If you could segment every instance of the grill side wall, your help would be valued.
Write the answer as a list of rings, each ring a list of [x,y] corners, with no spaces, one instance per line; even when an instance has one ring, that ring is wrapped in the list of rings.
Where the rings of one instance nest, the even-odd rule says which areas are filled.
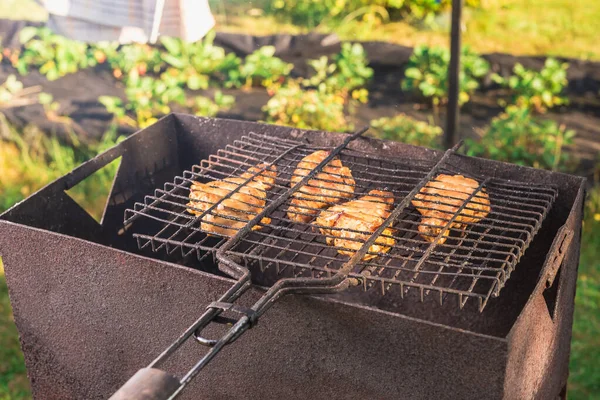
[[[580,249],[582,216],[585,193],[583,183],[579,188],[574,206],[565,224],[567,228],[573,230],[574,236],[567,250],[552,288],[546,289],[544,280],[539,281],[526,306],[509,335],[509,356],[506,369],[505,399],[554,399],[567,383],[574,308],[575,292]],[[544,267],[542,274],[547,271]]]
[[[11,299],[35,399],[105,399],[140,368],[144,366],[198,316],[203,308],[231,285],[231,281],[188,269],[141,257],[77,239],[1,221],[0,250],[3,254]],[[184,398],[223,399],[276,399],[333,398],[356,399],[372,398],[455,399],[501,398],[506,344],[504,340],[469,333],[379,311],[313,298],[290,297],[273,307],[257,326],[218,357],[186,391]],[[191,343],[166,368],[181,375],[185,368],[193,364],[204,349]],[[21,243],[36,243],[36,252],[5,251]],[[246,301],[255,301],[262,292],[254,289]]]

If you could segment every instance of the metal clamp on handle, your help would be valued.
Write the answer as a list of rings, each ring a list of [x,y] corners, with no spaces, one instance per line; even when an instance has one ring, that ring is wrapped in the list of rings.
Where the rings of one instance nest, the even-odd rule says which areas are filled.
[[[552,251],[548,255],[545,262],[546,267],[545,268],[546,271],[544,276],[546,289],[552,287],[557,273],[560,267],[568,249],[573,238],[574,234],[573,230],[563,225],[558,231],[551,247]]]
[[[248,329],[252,328],[258,320],[257,312],[252,309],[226,302],[213,302],[206,308],[209,309],[217,310],[221,312],[226,311],[231,311],[247,317],[248,321],[246,324]],[[194,333],[195,340],[206,347],[214,347],[219,340],[207,339],[201,336],[201,332],[211,321],[209,321],[204,325],[199,327]],[[214,322],[222,324],[233,325],[239,321],[236,319],[224,317],[220,315],[216,315],[212,320]]]

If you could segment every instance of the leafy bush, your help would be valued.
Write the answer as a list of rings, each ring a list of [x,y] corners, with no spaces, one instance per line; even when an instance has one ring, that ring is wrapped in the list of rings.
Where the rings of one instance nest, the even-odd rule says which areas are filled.
[[[509,106],[503,114],[493,119],[490,125],[479,140],[467,140],[468,148],[468,155],[477,156],[523,165],[553,170],[568,169],[570,158],[568,154],[563,151],[564,147],[572,144],[576,132],[558,125],[554,121],[542,119],[533,116],[531,110],[523,107]]]
[[[120,98],[113,96],[101,96],[97,99],[101,104],[105,106],[106,110],[113,115],[114,122],[118,125],[127,125],[135,128],[138,127],[137,120],[130,117],[127,113],[124,103]]]
[[[315,129],[331,131],[347,131],[352,129],[352,125],[348,121],[344,112],[345,99],[339,95],[316,89],[303,90],[297,81],[290,81],[287,85],[277,88],[275,94],[263,108],[267,115],[267,122],[276,124],[292,126],[305,129]]]
[[[564,89],[568,83],[567,76],[568,63],[561,63],[554,59],[548,58],[545,62],[543,69],[539,72],[524,68],[520,63],[516,64],[513,70],[514,75],[507,78],[503,78],[495,74],[492,76],[495,81],[500,84],[510,88],[514,93],[516,104],[525,106],[533,109],[542,114],[550,108],[568,103],[568,98],[561,96]]]
[[[169,86],[165,82],[146,76],[134,80],[130,79],[125,91],[128,102],[125,105],[120,98],[109,96],[102,96],[98,99],[107,109],[109,112],[113,113],[119,122],[126,123],[132,125],[126,117],[126,110],[132,111],[135,115],[135,124],[141,128],[148,126],[157,121],[160,116],[167,114],[171,111],[170,105],[174,103],[182,105],[185,105],[186,101],[185,93],[181,87],[177,86]]]
[[[40,73],[44,74],[48,80],[55,80],[65,75],[76,72],[81,69],[96,65],[98,61],[85,43],[74,41],[58,35],[53,34],[51,30],[47,28],[24,27],[20,32],[20,40],[24,45],[23,51],[17,58],[13,59],[13,64],[21,75],[27,74],[30,67],[39,68]]]
[[[94,51],[101,56],[103,53],[113,70],[113,75],[118,79],[126,79],[130,78],[134,79],[145,75],[149,72],[158,73],[164,66],[160,51],[146,44],[140,44],[134,43],[118,47],[117,43],[96,44]]]
[[[372,121],[370,132],[372,136],[384,139],[397,141],[413,145],[429,147],[430,148],[441,148],[441,141],[442,129],[436,125],[432,125],[422,121],[416,120],[404,114],[400,114],[391,118],[382,118]]]
[[[350,10],[360,8],[362,1],[358,0],[271,0],[266,4],[265,11],[268,13],[273,14],[280,18],[291,22],[297,25],[301,25],[311,27],[315,27],[321,23],[324,19],[332,19],[337,17]]]
[[[236,68],[233,64],[228,66],[227,65],[228,75],[225,83],[227,87],[239,87],[243,86],[248,87],[261,85],[265,87],[268,87],[277,82],[281,83],[293,68],[293,64],[287,63],[274,56],[276,50],[274,46],[265,46],[258,49],[246,57],[244,64]]]
[[[448,9],[451,4],[451,0],[285,0],[269,0],[264,8],[266,12],[297,25],[307,26],[313,28],[323,23],[340,21],[350,14],[360,14],[362,10],[366,14],[381,10],[386,14],[391,14],[400,18],[423,21],[427,24],[431,24],[436,14]],[[466,0],[465,5],[472,7],[478,7],[481,0]]]
[[[186,84],[191,90],[207,89],[209,85],[209,80],[211,76],[215,76],[225,68],[231,69],[238,67],[240,63],[238,58],[232,53],[226,55],[224,49],[213,45],[215,32],[211,31],[203,40],[193,43],[185,42],[178,38],[162,37],[160,41],[168,52],[162,54],[162,58],[168,65],[167,70],[162,74],[161,79],[173,81],[178,84]],[[169,87],[174,85],[168,83]]]
[[[326,56],[324,56],[319,59],[309,61],[308,64],[315,70],[315,74],[309,79],[305,79],[302,83],[306,86],[317,87],[323,91],[334,92],[353,93],[356,89],[363,88],[369,82],[373,75],[373,70],[368,66],[366,54],[361,44],[357,43],[353,44],[347,42],[342,44],[341,53],[334,55],[330,64]],[[362,97],[355,94],[354,97]]]
[[[115,121],[119,124],[142,128],[152,124],[160,117],[171,112],[171,104],[176,104],[188,107],[194,115],[214,117],[221,111],[225,111],[231,108],[235,102],[234,96],[225,95],[220,91],[215,91],[214,100],[203,96],[198,96],[188,99],[182,89],[178,86],[169,88],[162,82],[154,80],[149,77],[140,78],[140,86],[132,87],[127,90],[128,102],[124,102],[120,98],[112,96],[102,96],[97,100],[104,105],[109,113],[113,114]],[[135,119],[128,116],[128,112],[135,114]]]
[[[207,97],[202,96],[198,96],[193,99],[192,111],[195,115],[209,117],[215,117],[219,112],[228,110],[235,104],[235,98],[230,95],[225,95],[220,91],[216,91],[214,97],[214,101]]]
[[[423,98],[430,99],[434,106],[447,103],[448,89],[448,71],[450,59],[449,50],[439,47],[417,46],[409,60],[402,85],[402,89],[408,91],[420,94]],[[461,62],[459,103],[464,105],[479,86],[478,80],[486,75],[489,70],[489,63],[466,47],[461,50]]]

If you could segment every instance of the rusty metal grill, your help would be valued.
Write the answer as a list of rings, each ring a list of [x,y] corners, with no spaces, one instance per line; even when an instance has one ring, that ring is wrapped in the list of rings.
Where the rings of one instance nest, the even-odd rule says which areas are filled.
[[[440,160],[406,160],[386,159],[344,146],[329,148],[352,172],[355,182],[353,198],[338,198],[340,203],[355,199],[375,189],[393,193],[393,213],[375,233],[350,229],[343,230],[369,237],[370,245],[365,245],[366,240],[358,239],[366,250],[379,237],[393,239],[394,243],[387,252],[367,253],[377,257],[367,261],[355,259],[349,274],[351,283],[366,290],[378,290],[382,295],[394,290],[403,297],[414,290],[422,301],[427,295],[436,297],[441,305],[449,295],[458,296],[461,309],[470,298],[476,299],[479,310],[483,310],[490,297],[497,296],[539,229],[557,195],[557,188],[473,175],[461,167],[460,158],[451,154]],[[126,225],[138,217],[151,218],[163,225],[155,235],[134,234],[141,249],[149,247],[154,251],[164,250],[171,254],[179,250],[182,256],[196,255],[200,261],[212,254],[229,239],[211,236],[202,231],[199,221],[207,212],[217,216],[216,204],[200,216],[194,216],[185,211],[192,181],[204,182],[238,176],[263,162],[278,167],[277,179],[267,198],[264,214],[270,218],[270,223],[262,222],[258,216],[228,242],[224,253],[249,269],[270,277],[271,283],[282,277],[330,278],[353,258],[339,253],[337,248],[325,242],[334,236],[321,233],[314,221],[303,223],[290,220],[287,213],[292,198],[302,196],[299,187],[291,188],[291,178],[301,159],[319,149],[300,142],[253,134],[249,134],[183,174],[126,213]],[[418,231],[423,216],[411,203],[420,189],[433,182],[439,174],[459,174],[477,181],[480,185],[440,227],[448,236],[440,234],[427,240]],[[467,222],[458,228],[452,223],[469,214],[482,197],[480,189],[488,193],[491,209],[486,217],[477,222]],[[433,211],[462,197],[439,196]],[[319,179],[313,174],[308,184],[317,185]],[[385,227],[392,227],[392,233],[382,233]]]

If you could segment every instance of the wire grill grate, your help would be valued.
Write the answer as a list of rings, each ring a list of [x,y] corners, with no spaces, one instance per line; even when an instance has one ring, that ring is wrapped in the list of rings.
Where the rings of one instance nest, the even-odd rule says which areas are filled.
[[[351,171],[355,182],[352,199],[362,196],[373,190],[383,190],[393,194],[393,209],[400,211],[397,218],[386,218],[392,231],[384,231],[379,237],[394,241],[387,251],[367,253],[374,257],[368,261],[358,260],[349,273],[352,283],[366,290],[378,290],[383,294],[396,289],[403,296],[416,289],[421,299],[428,295],[438,295],[441,304],[448,295],[458,295],[461,308],[470,298],[478,300],[478,308],[482,311],[490,297],[497,296],[542,224],[557,195],[557,188],[475,176],[462,169],[452,157],[445,162],[384,160],[374,155],[343,147],[336,156]],[[164,226],[154,235],[135,234],[140,248],[150,247],[155,251],[180,252],[183,257],[194,253],[201,261],[215,252],[227,239],[207,235],[201,228],[200,219],[207,214],[223,216],[215,207],[197,217],[186,211],[192,181],[205,182],[239,176],[249,169],[263,163],[277,166],[277,178],[266,199],[269,221],[259,220],[254,223],[256,230],[244,230],[228,243],[225,255],[241,260],[241,264],[251,270],[269,274],[275,280],[285,277],[325,278],[335,275],[351,258],[337,251],[346,249],[326,242],[339,237],[341,230],[347,243],[355,241],[362,245],[374,232],[348,228],[330,228],[329,234],[322,232],[313,219],[308,222],[292,221],[287,212],[294,199],[307,199],[301,189],[290,190],[293,173],[301,160],[318,149],[298,142],[254,134],[250,134],[184,173],[126,213],[126,225],[139,217],[154,219]],[[445,209],[438,234],[427,238],[420,230],[424,217],[409,200],[414,200],[416,187],[420,189],[436,182],[438,174],[459,175],[476,180],[489,198],[490,207],[485,218],[473,222],[467,219],[485,199],[482,190],[472,190],[468,198],[458,190],[454,196],[452,188],[420,208],[434,213]],[[321,186],[331,183],[327,176],[315,175],[306,185]],[[303,205],[300,212],[312,215],[321,209]],[[351,200],[339,192],[335,204]]]

